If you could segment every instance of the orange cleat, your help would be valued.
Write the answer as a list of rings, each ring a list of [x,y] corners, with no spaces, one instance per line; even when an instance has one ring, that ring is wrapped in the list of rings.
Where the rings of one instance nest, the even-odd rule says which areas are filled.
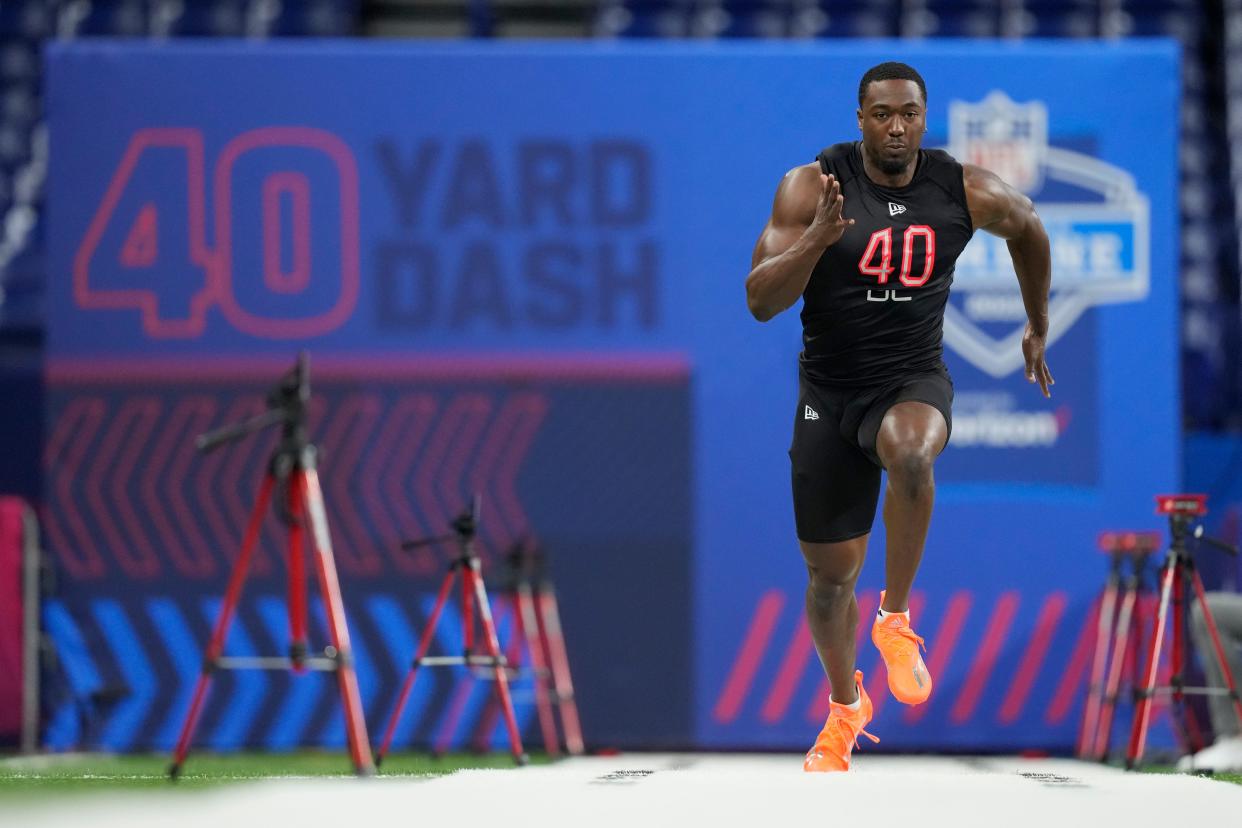
[[[885,618],[877,617],[872,627],[872,641],[880,652],[885,663],[889,689],[896,700],[909,705],[917,705],[927,700],[933,688],[933,681],[918,650],[925,641],[911,630],[906,615],[891,615]],[[881,606],[886,592],[881,591]]]
[[[873,706],[863,687],[863,675],[861,671],[855,671],[855,681],[861,703],[857,711],[834,701],[830,701],[830,714],[814,745],[806,755],[804,762],[804,772],[840,772],[849,770],[853,748],[858,745],[857,738],[860,733],[878,744],[879,739],[864,729],[872,718]]]

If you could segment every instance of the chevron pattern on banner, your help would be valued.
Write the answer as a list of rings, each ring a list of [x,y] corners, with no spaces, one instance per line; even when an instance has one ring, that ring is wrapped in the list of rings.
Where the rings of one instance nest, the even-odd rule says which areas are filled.
[[[618,602],[617,584],[639,583],[652,563],[676,568],[688,555],[688,374],[639,361],[619,380],[601,370],[562,377],[523,373],[484,380],[376,370],[360,378],[339,367],[315,383],[309,418],[368,726],[381,726],[416,648],[435,585],[456,543],[405,551],[404,539],[443,535],[474,493],[481,493],[484,512],[475,544],[489,579],[499,575],[503,558],[521,538],[545,544],[573,620],[567,637],[587,648],[570,657],[591,657],[591,642],[614,632],[596,607]],[[204,455],[193,449],[196,435],[249,418],[264,408],[266,371],[231,373],[232,366],[197,380],[179,367],[140,383],[116,368],[51,381],[46,432],[44,524],[51,560],[61,571],[59,599],[48,606],[44,621],[62,657],[47,735],[58,748],[167,750],[178,735],[234,560],[278,435],[270,428]],[[324,675],[245,671],[215,674],[194,744],[218,750],[344,745],[345,728],[336,681]],[[449,749],[508,744],[491,699],[491,682],[461,671],[434,669],[421,675],[394,744]],[[286,530],[274,508],[265,516],[226,652],[285,656],[288,648]],[[686,660],[674,653],[616,672],[575,676],[600,710],[610,710],[646,675],[666,675]],[[611,539],[622,532],[628,538],[627,561],[642,560],[600,584],[597,569],[618,556]],[[461,619],[450,611],[437,631],[437,650],[451,653],[462,645]],[[512,613],[502,597],[492,596],[502,642],[516,658]],[[328,642],[314,576],[309,583],[312,641]],[[664,630],[688,627],[656,613],[639,633],[668,643]],[[533,691],[515,684],[517,713],[524,729],[532,714]],[[642,723],[611,725],[646,741]],[[651,416],[659,416],[666,427],[651,434]],[[685,585],[670,579],[670,591],[684,595]],[[680,619],[671,601],[665,614]]]
[[[68,574],[81,581],[116,573],[136,582],[167,578],[216,581],[228,569],[276,437],[271,429],[201,457],[193,447],[196,434],[252,416],[262,410],[263,398],[257,394],[170,392],[162,394],[84,394],[71,397],[51,418],[44,463],[49,497],[44,516],[50,544]],[[431,555],[400,550],[401,539],[442,534],[475,492],[481,493],[487,510],[479,539],[484,556],[531,534],[531,526],[518,491],[517,478],[548,411],[549,400],[542,391],[403,391],[390,387],[368,392],[329,387],[312,405],[311,427],[324,462],[324,492],[342,576],[429,575],[435,564]],[[253,572],[262,576],[272,570],[271,552],[282,547],[277,520],[268,518]]]
[[[95,599],[72,609],[58,602],[50,612],[55,619],[47,630],[56,642],[84,637],[84,627],[97,631],[101,640],[86,648],[90,660],[81,666],[85,681],[99,682],[97,673],[117,666],[125,691],[90,730],[96,741],[86,747],[110,751],[171,750],[182,723],[220,600],[185,601],[162,596],[127,603],[111,599]],[[222,751],[243,748],[282,750],[309,744],[338,748],[346,743],[338,686],[331,674],[254,671],[229,671],[215,674],[195,742],[196,748]],[[362,606],[350,601],[350,630],[368,728],[373,732],[383,724],[414,653],[417,639],[432,609],[433,595],[414,600],[391,594],[372,594]],[[490,711],[494,684],[463,669],[423,669],[393,744],[399,747],[415,745],[446,750],[475,746],[506,747],[507,737]],[[231,655],[279,655],[287,652],[289,630],[283,597],[261,594],[241,604],[224,652]],[[493,597],[498,633],[508,655],[526,664],[528,657],[515,634],[512,606],[507,599]],[[528,678],[513,679],[515,713],[525,738],[533,737],[534,694]],[[459,611],[441,617],[434,646],[435,652],[459,653],[465,640]],[[328,636],[322,602],[311,601],[311,640],[324,643]],[[51,717],[76,715],[71,710],[53,710]]]

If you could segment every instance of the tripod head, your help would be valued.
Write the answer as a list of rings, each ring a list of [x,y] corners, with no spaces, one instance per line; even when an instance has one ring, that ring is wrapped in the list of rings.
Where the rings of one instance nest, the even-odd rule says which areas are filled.
[[[265,411],[244,421],[201,434],[195,440],[196,448],[201,452],[206,453],[239,440],[267,427],[278,424],[282,425],[282,437],[281,452],[299,452],[307,446],[306,427],[307,407],[310,399],[309,356],[305,351],[300,351],[294,366],[279,379],[277,383],[267,394]]]
[[[1237,548],[1220,540],[1206,536],[1201,522],[1195,520],[1207,514],[1207,495],[1199,494],[1157,495],[1157,514],[1168,515],[1170,526],[1171,546],[1175,551],[1184,552],[1188,536],[1205,543],[1236,557],[1239,553]]]
[[[1141,556],[1149,554],[1159,549],[1163,542],[1159,533],[1155,531],[1105,531],[1098,536],[1097,543],[1099,550],[1107,554],[1131,556]]]
[[[544,581],[546,574],[546,555],[538,542],[528,536],[524,536],[513,542],[506,556],[506,565],[511,578],[516,581],[523,580],[535,583]]]
[[[1100,552],[1110,556],[1110,578],[1113,583],[1120,582],[1125,564],[1129,561],[1132,577],[1136,582],[1142,579],[1150,555],[1162,548],[1163,540],[1161,533],[1154,531],[1104,531],[1097,537],[1097,545]]]
[[[434,545],[455,539],[459,542],[462,558],[473,557],[473,542],[477,534],[481,516],[481,494],[475,492],[466,508],[449,523],[453,533],[403,541],[400,545],[401,550],[409,550]]]
[[[479,522],[481,518],[481,494],[475,493],[472,497],[469,506],[458,516],[450,524],[457,536],[464,542],[469,542],[476,536]]]
[[[1174,495],[1157,495],[1156,500],[1157,504],[1156,513],[1167,516],[1169,520],[1171,547],[1177,551],[1184,551],[1187,538],[1196,519],[1207,514],[1206,495],[1196,494],[1176,494]]]

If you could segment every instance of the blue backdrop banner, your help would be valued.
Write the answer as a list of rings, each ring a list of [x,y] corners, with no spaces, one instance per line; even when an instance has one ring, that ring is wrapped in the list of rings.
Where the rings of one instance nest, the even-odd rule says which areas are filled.
[[[1050,401],[1022,379],[1022,306],[1004,242],[978,234],[960,259],[945,324],[945,356],[956,385],[954,436],[937,467],[938,503],[913,604],[938,689],[929,704],[908,711],[880,701],[873,729],[889,748],[1067,748],[1074,736],[1104,565],[1093,546],[1101,529],[1157,527],[1151,495],[1179,484],[1176,336],[1178,53],[1172,44],[965,43],[661,44],[132,43],[93,41],[50,46],[47,103],[51,126],[47,488],[49,539],[70,583],[58,628],[147,651],[154,666],[114,668],[131,693],[95,734],[111,747],[166,745],[184,688],[182,648],[205,641],[204,601],[218,594],[261,450],[214,462],[181,448],[192,435],[252,409],[263,383],[305,347],[327,381],[319,428],[334,520],[346,586],[374,672],[362,681],[373,728],[388,711],[431,570],[401,558],[391,543],[403,534],[437,530],[472,490],[484,489],[497,511],[487,543],[495,556],[520,537],[535,536],[556,556],[588,742],[632,746],[805,747],[827,709],[827,692],[801,611],[805,574],[794,538],[787,458],[800,338],[796,312],[759,326],[746,310],[743,280],[780,176],[828,144],[856,137],[857,80],[870,65],[894,58],[913,63],[928,81],[928,145],[992,168],[1035,201],[1053,243],[1050,365],[1058,380]],[[221,746],[331,741],[334,725],[309,726],[318,696],[293,713],[262,694],[284,689],[264,683],[242,723],[209,710],[204,738]],[[407,740],[489,739],[496,722],[445,684]],[[859,598],[866,618],[882,585],[884,532],[878,520]],[[272,583],[241,611],[248,628],[273,637]],[[859,661],[881,700],[883,672],[866,642]]]

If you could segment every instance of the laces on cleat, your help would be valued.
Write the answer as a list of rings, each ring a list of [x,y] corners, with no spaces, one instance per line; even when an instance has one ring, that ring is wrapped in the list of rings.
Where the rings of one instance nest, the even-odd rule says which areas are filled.
[[[922,637],[914,633],[912,629],[907,626],[901,629],[899,632],[903,637],[917,643],[918,647],[926,653],[926,648]]]
[[[859,727],[856,731],[852,724],[845,718],[837,718],[832,720],[838,723],[838,728],[846,731],[843,734],[847,740],[852,740],[855,747],[860,747],[858,740],[858,735],[863,735],[870,739],[873,743],[880,743],[880,738],[866,731],[864,727]],[[818,741],[816,747],[820,744]]]
[[[926,653],[926,649],[924,639],[918,635],[908,626],[903,626],[899,627],[892,627],[886,628],[885,632],[893,635],[898,636],[915,645],[916,650],[920,648]],[[903,642],[896,642],[900,648]]]
[[[880,738],[870,733],[863,728],[859,728],[858,732],[854,735],[854,741],[855,747],[860,747],[857,736],[862,735],[867,737],[874,743],[880,743]]]

